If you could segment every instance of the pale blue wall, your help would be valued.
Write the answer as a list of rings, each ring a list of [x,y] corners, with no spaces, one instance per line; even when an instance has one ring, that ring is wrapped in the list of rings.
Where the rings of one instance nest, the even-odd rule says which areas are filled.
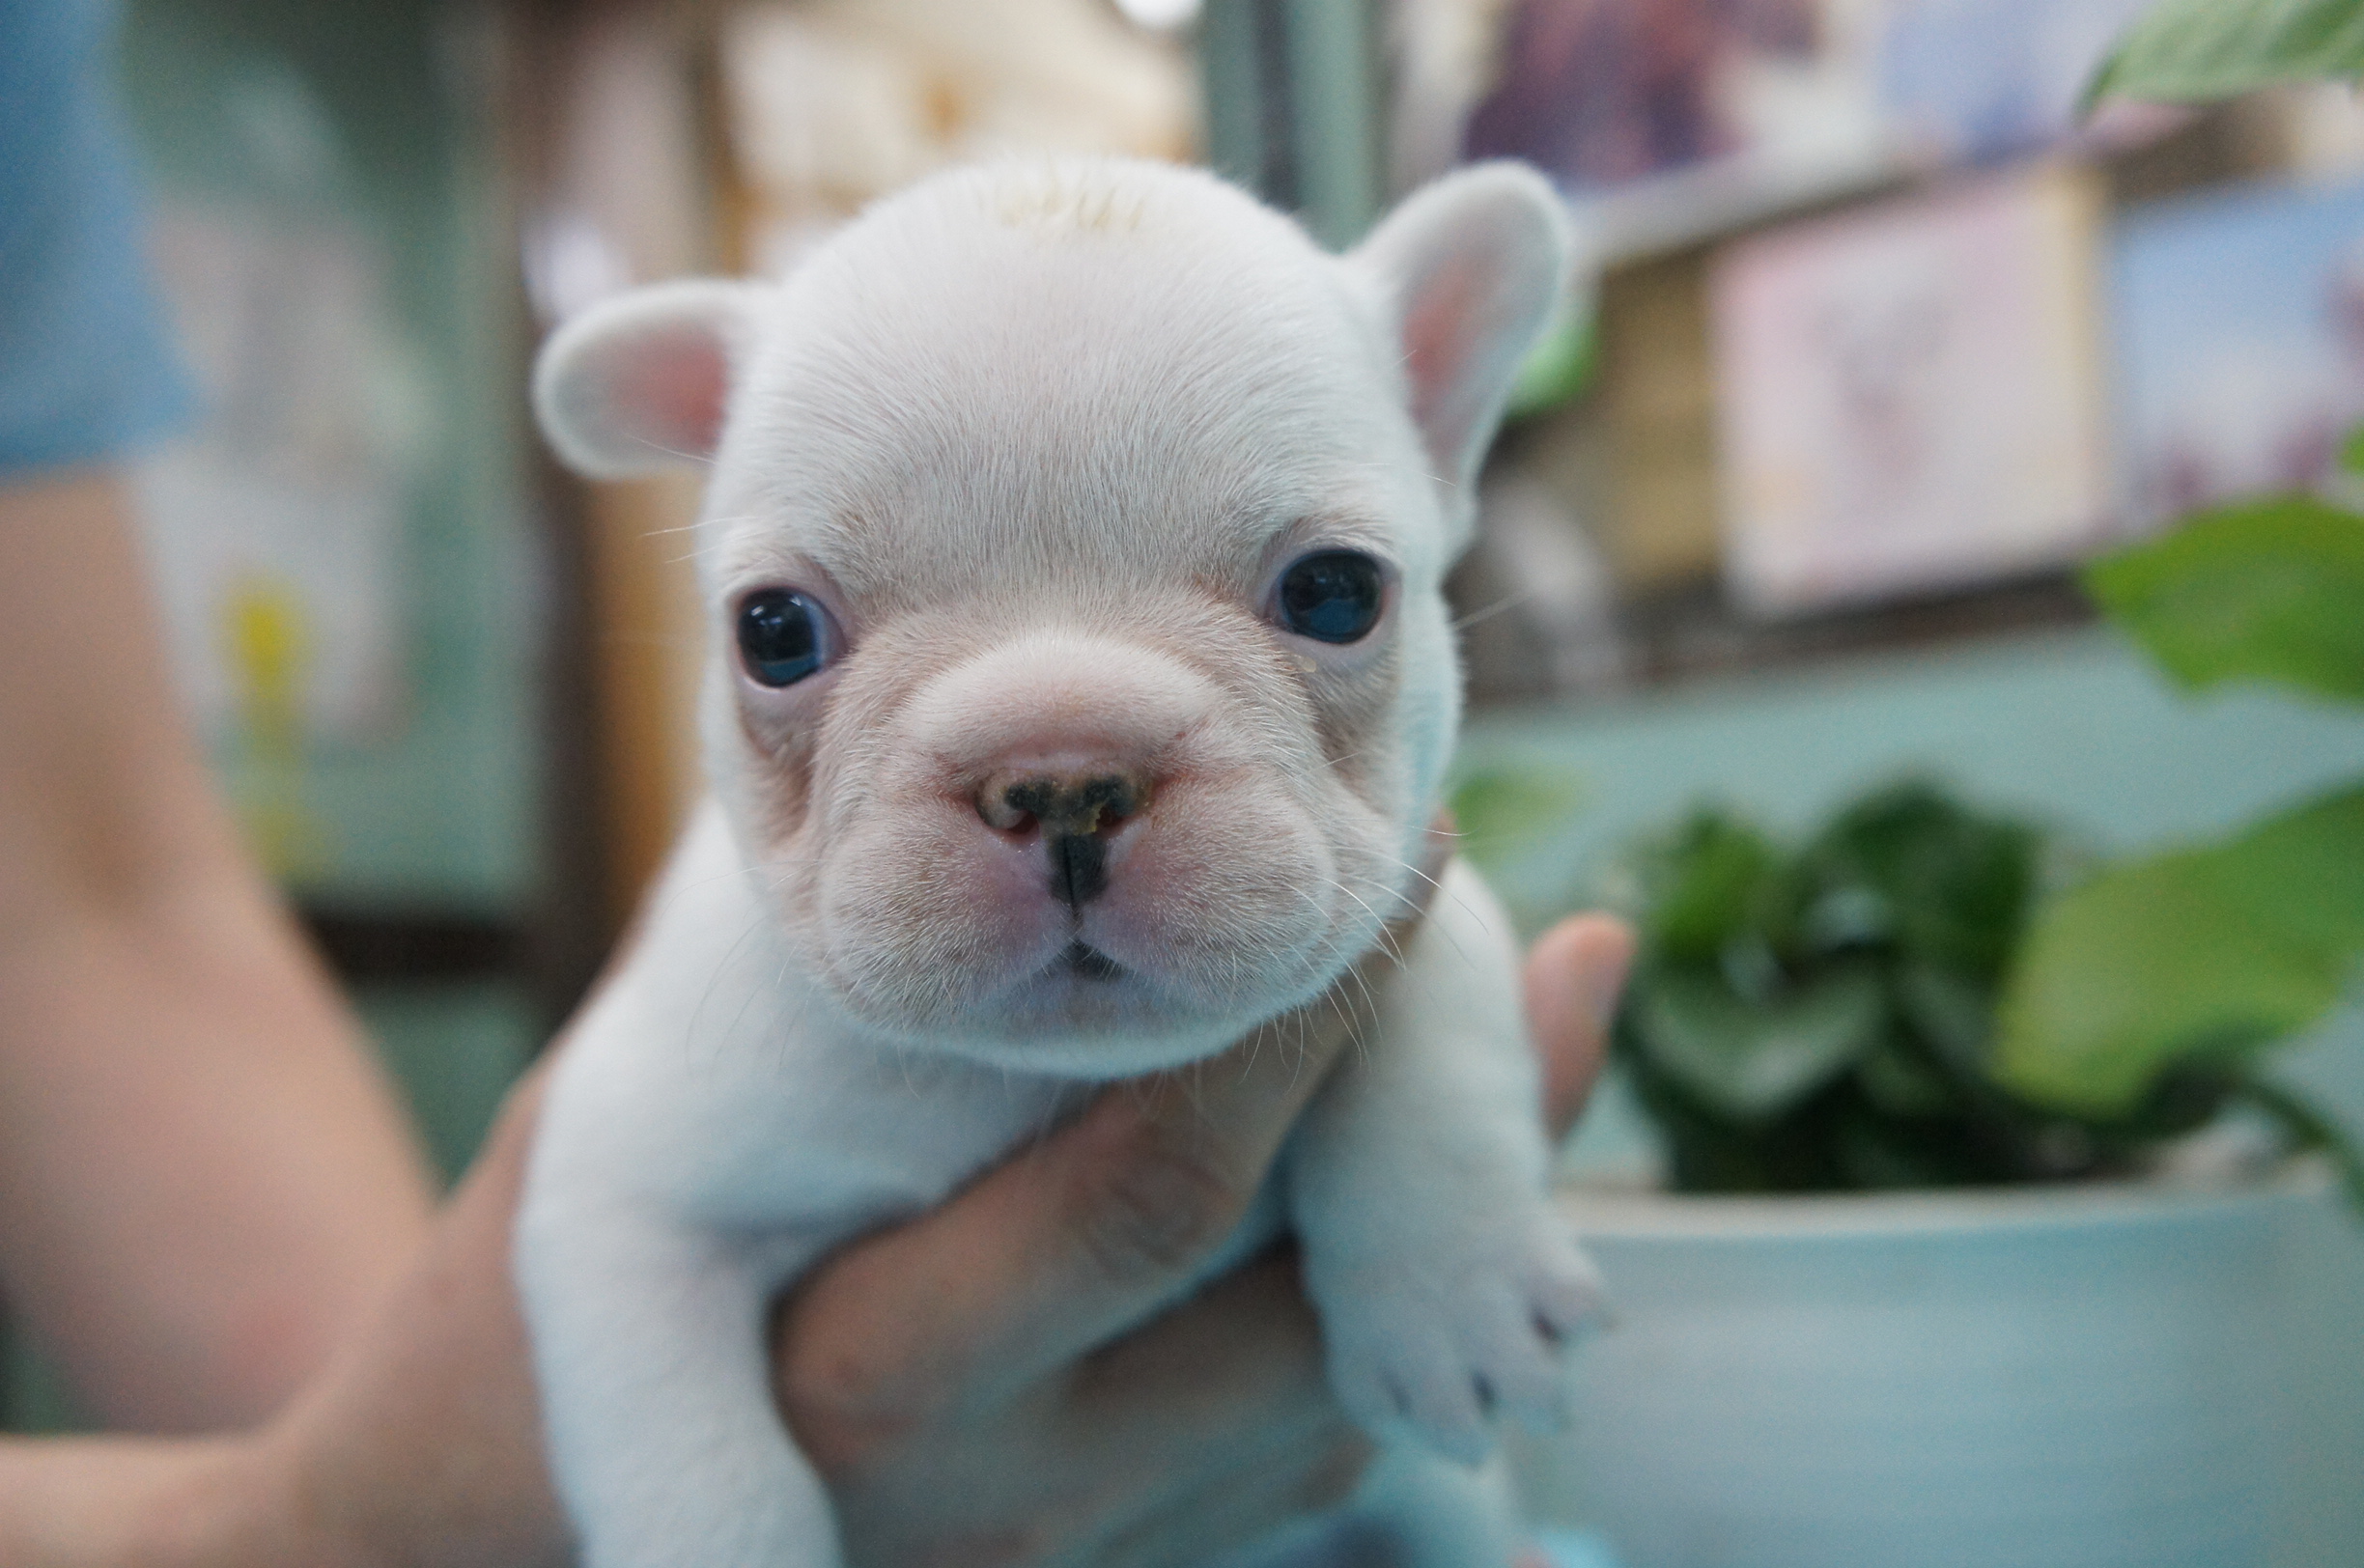
[[[1575,773],[1585,790],[1584,809],[1514,876],[1496,875],[1506,896],[1544,901],[1597,865],[1619,840],[1707,794],[1749,807],[1779,827],[1804,826],[1856,790],[1909,770],[1937,771],[1991,804],[2040,812],[2111,849],[2218,830],[2266,806],[2364,770],[2364,717],[2255,689],[2187,703],[2104,631],[1981,643],[1939,654],[1897,656],[1682,687],[1671,693],[1567,709],[1491,710],[1471,721],[1464,743],[1464,765],[1533,764]]]

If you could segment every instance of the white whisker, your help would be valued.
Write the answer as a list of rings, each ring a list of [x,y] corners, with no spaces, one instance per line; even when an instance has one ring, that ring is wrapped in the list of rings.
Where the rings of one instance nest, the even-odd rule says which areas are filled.
[[[1534,597],[1529,592],[1519,592],[1507,596],[1485,607],[1454,620],[1449,629],[1457,632],[1478,625],[1529,602]]]

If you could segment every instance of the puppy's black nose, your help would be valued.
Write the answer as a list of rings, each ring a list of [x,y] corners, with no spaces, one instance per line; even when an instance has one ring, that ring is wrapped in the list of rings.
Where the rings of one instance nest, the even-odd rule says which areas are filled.
[[[1000,773],[988,780],[977,795],[978,815],[998,831],[1039,831],[1045,846],[1052,894],[1076,909],[1104,893],[1108,885],[1106,852],[1109,838],[1147,804],[1146,784],[1131,774],[1111,771],[1072,775],[1043,772]]]

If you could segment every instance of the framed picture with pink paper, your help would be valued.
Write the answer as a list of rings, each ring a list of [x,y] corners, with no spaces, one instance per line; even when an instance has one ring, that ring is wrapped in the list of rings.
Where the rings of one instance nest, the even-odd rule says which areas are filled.
[[[1729,246],[1710,275],[1726,585],[1738,606],[1760,615],[1793,614],[1923,595],[2033,574],[2076,559],[2108,536],[2110,511],[2106,382],[2094,275],[2100,195],[2091,176],[2050,164],[1774,231]]]

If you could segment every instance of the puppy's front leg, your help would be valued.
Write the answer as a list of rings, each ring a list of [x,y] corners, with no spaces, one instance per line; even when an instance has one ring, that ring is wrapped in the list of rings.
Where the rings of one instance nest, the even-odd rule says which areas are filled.
[[[1563,1417],[1560,1343],[1600,1309],[1597,1277],[1547,1196],[1550,1152],[1540,1115],[1539,1075],[1520,1012],[1516,949],[1507,919],[1478,877],[1454,861],[1401,966],[1386,979],[1372,1038],[1345,1057],[1293,1136],[1286,1170],[1292,1218],[1303,1246],[1308,1290],[1320,1313],[1331,1378],[1345,1408],[1373,1436],[1409,1435],[1449,1457],[1476,1464],[1490,1448],[1489,1417],[1501,1409],[1554,1426]]]
[[[529,1202],[519,1222],[519,1275],[530,1323],[555,1479],[581,1535],[583,1568],[831,1568],[840,1560],[833,1515],[814,1470],[790,1441],[768,1396],[771,1384],[764,1338],[767,1301],[779,1262],[668,1219],[576,1190],[560,1201]]]

